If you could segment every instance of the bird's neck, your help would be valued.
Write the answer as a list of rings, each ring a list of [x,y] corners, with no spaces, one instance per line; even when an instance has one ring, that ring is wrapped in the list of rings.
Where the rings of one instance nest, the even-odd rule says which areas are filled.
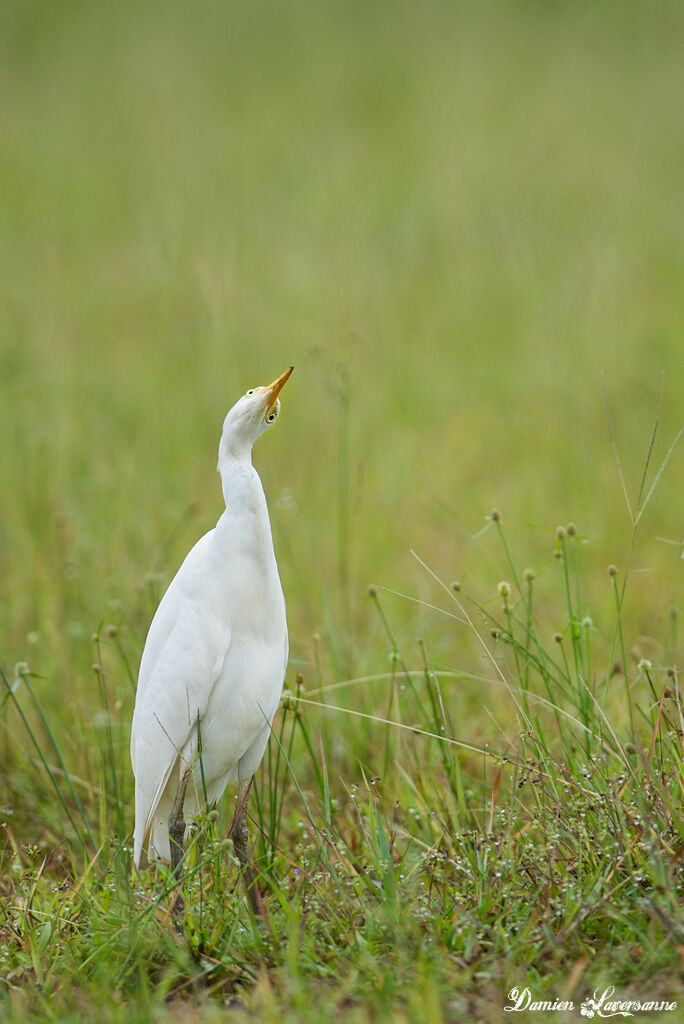
[[[260,480],[251,460],[251,449],[245,449],[240,451],[224,450],[220,453],[218,465],[226,508],[232,512],[249,509],[263,492]]]
[[[231,532],[233,537],[239,536],[248,551],[253,543],[263,549],[272,549],[269,518],[265,495],[260,478],[251,461],[251,450],[242,454],[223,452],[219,460],[219,468],[226,511],[220,522]]]

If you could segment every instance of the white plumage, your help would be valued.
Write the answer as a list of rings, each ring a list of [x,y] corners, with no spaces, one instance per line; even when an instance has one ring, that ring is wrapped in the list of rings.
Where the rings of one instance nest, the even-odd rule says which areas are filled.
[[[174,804],[180,796],[180,818],[197,814],[205,805],[204,785],[209,805],[219,798],[229,783],[248,795],[250,782],[263,756],[282,689],[288,655],[288,641],[285,605],[274,552],[267,506],[262,484],[250,458],[255,439],[275,421],[280,409],[278,395],[291,372],[291,368],[269,386],[249,390],[225,416],[218,461],[226,509],[215,526],[194,545],[164,595],[151,624],[141,660],[131,738],[131,756],[135,778],[134,860],[137,866],[146,847],[151,857],[173,860],[169,832]],[[201,740],[201,769],[198,754],[198,734]]]

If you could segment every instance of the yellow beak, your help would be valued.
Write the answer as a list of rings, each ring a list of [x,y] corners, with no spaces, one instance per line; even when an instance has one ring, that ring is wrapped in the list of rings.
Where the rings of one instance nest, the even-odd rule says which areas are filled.
[[[279,394],[293,371],[294,367],[290,366],[288,369],[269,385],[264,388],[264,392],[268,394],[268,400],[267,411],[271,409],[276,402]]]

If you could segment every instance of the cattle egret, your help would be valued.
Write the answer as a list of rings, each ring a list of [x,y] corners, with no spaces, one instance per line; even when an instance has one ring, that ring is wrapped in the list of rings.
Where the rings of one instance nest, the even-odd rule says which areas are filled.
[[[276,421],[280,410],[279,394],[292,372],[292,366],[270,385],[249,389],[226,415],[219,447],[218,466],[226,508],[213,528],[193,546],[163,597],[151,623],[141,660],[131,736],[131,757],[135,779],[134,863],[138,866],[145,848],[152,859],[170,860],[180,886],[187,816],[191,818],[220,798],[229,783],[237,789],[237,806],[230,832],[255,914],[264,911],[248,853],[245,815],[253,776],[263,756],[281,693],[289,653],[285,604],[276,562],[265,495],[251,458],[253,442]],[[179,894],[175,904],[176,913],[183,914],[183,901]]]

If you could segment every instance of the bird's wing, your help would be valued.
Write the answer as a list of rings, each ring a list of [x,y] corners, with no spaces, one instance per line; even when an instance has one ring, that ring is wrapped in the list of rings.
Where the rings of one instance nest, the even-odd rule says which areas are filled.
[[[197,723],[204,715],[211,692],[220,675],[230,643],[230,633],[227,623],[217,616],[203,592],[192,585],[201,552],[187,565],[190,555],[164,596],[151,626],[142,661],[131,736],[131,754],[136,781],[136,807],[135,842],[136,862],[144,844],[158,804],[180,755],[191,765],[197,752]]]
[[[205,713],[211,692],[220,674],[230,642],[229,634],[223,625],[209,614],[199,601],[179,602],[177,621],[158,654],[145,688],[141,703],[136,704],[131,744],[136,782],[135,789],[136,818],[135,835],[136,851],[143,846],[163,792],[179,757],[183,760],[182,768],[192,766],[197,755],[197,726]]]

